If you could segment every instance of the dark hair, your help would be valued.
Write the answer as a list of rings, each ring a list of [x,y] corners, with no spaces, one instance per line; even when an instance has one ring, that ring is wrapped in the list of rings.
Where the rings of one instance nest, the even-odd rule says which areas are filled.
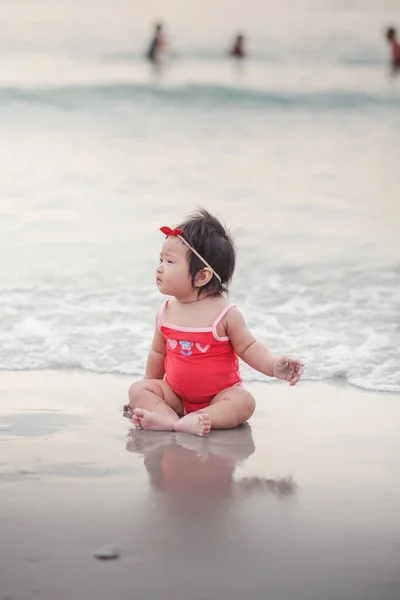
[[[393,27],[388,27],[386,30],[386,36],[389,41],[391,41],[396,38],[397,33],[395,28]]]
[[[232,237],[219,220],[204,209],[199,209],[178,226],[183,232],[182,236],[209,264],[221,279],[221,284],[214,274],[206,285],[202,286],[199,290],[198,296],[206,291],[208,296],[218,296],[228,291],[228,287],[234,272],[236,260],[236,253]],[[189,271],[194,285],[195,277],[206,265],[188,248],[189,258]]]

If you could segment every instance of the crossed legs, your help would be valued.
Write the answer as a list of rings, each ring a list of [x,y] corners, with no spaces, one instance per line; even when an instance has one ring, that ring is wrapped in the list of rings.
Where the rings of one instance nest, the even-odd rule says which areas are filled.
[[[172,391],[167,382],[160,380],[145,380],[133,383],[129,390],[129,403],[133,411],[133,422],[136,428],[141,429],[184,432],[202,436],[208,435],[210,429],[230,429],[236,427],[249,419],[254,412],[255,402],[253,397],[248,391],[241,387],[228,388],[215,396],[207,408],[184,415],[184,408],[179,396]]]

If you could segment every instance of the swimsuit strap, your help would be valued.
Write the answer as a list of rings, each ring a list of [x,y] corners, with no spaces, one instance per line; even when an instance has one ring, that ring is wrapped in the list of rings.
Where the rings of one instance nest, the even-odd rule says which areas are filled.
[[[168,299],[164,301],[158,312],[157,319],[157,330],[161,332],[161,328],[163,320],[163,315],[166,307],[169,301]]]
[[[225,307],[217,317],[214,322],[212,326],[212,332],[215,338],[219,341],[226,341],[230,339],[226,336],[222,337],[218,336],[217,331],[217,326],[222,319],[225,315],[231,308],[236,307],[236,304],[230,303]],[[161,327],[163,323],[163,316],[164,312],[169,300],[166,300],[162,305],[159,310],[157,317],[157,330],[161,332]]]
[[[212,328],[213,334],[215,338],[219,341],[228,341],[229,337],[228,336],[220,337],[217,333],[217,326],[222,319],[228,311],[232,309],[232,308],[237,306],[233,303],[230,303],[223,309],[214,322]]]

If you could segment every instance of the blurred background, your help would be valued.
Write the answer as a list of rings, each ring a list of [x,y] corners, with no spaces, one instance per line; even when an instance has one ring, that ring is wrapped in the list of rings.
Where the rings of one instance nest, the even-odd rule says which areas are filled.
[[[225,221],[235,235],[239,259],[231,293],[255,334],[275,352],[292,354],[307,362],[306,379],[339,378],[366,389],[400,391],[400,76],[392,77],[389,70],[390,52],[384,33],[388,25],[400,26],[400,6],[397,0],[249,0],[245,3],[234,0],[150,0],[145,4],[122,0],[36,0],[15,0],[2,7],[0,50],[0,370],[67,368],[141,376],[153,329],[155,313],[162,300],[153,281],[162,237],[158,227],[175,224],[199,205],[209,209]],[[145,58],[156,22],[161,22],[166,43],[162,58],[156,65]],[[244,33],[246,57],[238,60],[228,55],[238,33]],[[245,367],[245,379],[266,379]]]

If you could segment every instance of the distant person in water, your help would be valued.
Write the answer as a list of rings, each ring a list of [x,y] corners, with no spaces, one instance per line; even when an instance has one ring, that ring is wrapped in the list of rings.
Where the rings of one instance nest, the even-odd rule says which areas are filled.
[[[397,32],[395,28],[389,27],[386,32],[386,37],[389,44],[391,48],[391,58],[390,62],[391,68],[393,74],[400,72],[400,45],[397,39]]]
[[[155,64],[159,64],[160,57],[166,45],[166,41],[164,37],[162,24],[158,23],[155,27],[154,33],[149,46],[146,56],[151,62]]]
[[[240,34],[236,36],[234,43],[230,51],[230,55],[233,57],[238,58],[242,58],[246,57],[246,53],[244,47],[244,35]]]

